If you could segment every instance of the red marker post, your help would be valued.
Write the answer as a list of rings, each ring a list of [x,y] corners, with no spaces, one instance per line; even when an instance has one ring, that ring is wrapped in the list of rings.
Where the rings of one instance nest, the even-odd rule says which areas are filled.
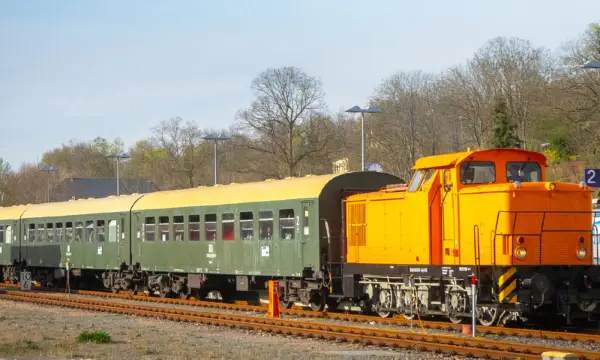
[[[477,279],[474,273],[473,272],[471,281],[472,287],[472,336],[475,337],[476,335],[476,291]]]
[[[269,314],[268,314],[270,318],[280,318],[279,305],[279,280],[270,280],[269,283]]]

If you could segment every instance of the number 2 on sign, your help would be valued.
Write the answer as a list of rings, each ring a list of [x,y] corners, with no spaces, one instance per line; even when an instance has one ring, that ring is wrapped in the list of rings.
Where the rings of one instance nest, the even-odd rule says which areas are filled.
[[[588,170],[588,183],[595,183],[595,174],[596,176],[595,170]]]

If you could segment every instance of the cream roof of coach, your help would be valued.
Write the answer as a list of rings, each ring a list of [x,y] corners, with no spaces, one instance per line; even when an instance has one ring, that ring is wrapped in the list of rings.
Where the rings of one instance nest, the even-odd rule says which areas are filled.
[[[0,220],[18,220],[26,209],[32,205],[15,205],[17,206],[4,207],[0,207]]]
[[[29,205],[23,215],[23,218],[41,218],[48,217],[71,216],[91,214],[108,213],[125,212],[129,211],[133,205],[142,195],[132,195],[112,196],[104,198],[94,199],[81,199],[62,202]]]
[[[187,189],[155,192],[146,194],[138,201],[134,205],[132,210],[136,211],[145,210],[200,206],[205,206],[275,201],[297,199],[318,198],[327,183],[341,174],[330,174],[328,175],[310,175],[303,177],[288,178],[280,180],[267,180],[258,182],[200,187]]]

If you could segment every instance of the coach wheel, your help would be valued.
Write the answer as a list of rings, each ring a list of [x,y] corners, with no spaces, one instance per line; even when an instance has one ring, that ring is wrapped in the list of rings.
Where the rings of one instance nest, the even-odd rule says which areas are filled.
[[[178,294],[180,298],[180,299],[184,300],[188,300],[189,299],[191,294],[190,293],[189,289],[186,287],[182,289],[181,290]]]
[[[280,308],[285,309],[289,309],[292,307],[293,303],[293,301],[289,300],[289,297],[287,300],[282,296],[280,296],[279,303]]]
[[[315,291],[311,297],[310,304],[311,309],[316,312],[320,312],[324,310],[325,306],[325,296],[322,292],[318,291]]]
[[[159,296],[162,298],[170,297],[168,296],[172,293],[171,292],[170,288],[161,288],[159,291]]]
[[[138,285],[136,284],[134,284],[133,287],[128,289],[129,294],[133,296],[136,295],[137,295],[138,289]]]
[[[477,318],[480,324],[484,326],[493,326],[498,320],[500,313],[497,308],[493,307],[481,307],[480,309],[479,307],[477,314]]]

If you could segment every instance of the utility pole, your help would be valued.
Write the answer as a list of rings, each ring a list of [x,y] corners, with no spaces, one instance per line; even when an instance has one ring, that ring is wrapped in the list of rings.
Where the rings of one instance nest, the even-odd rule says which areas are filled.
[[[50,200],[50,172],[59,170],[58,168],[50,167],[44,167],[37,169],[40,171],[46,171],[48,175],[47,178],[47,201],[49,204]]]

